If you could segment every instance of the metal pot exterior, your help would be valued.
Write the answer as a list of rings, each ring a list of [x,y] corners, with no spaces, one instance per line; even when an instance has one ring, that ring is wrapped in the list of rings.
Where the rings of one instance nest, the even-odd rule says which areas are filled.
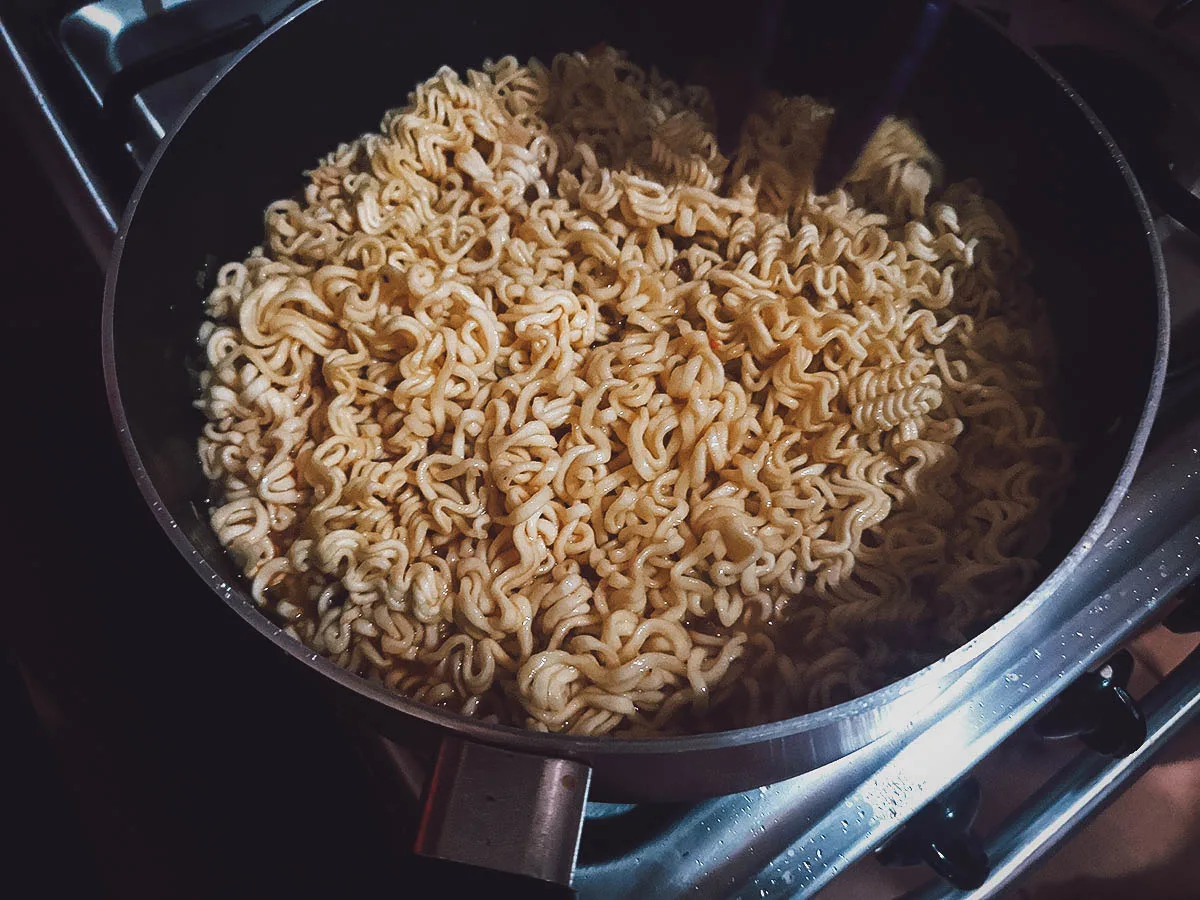
[[[205,92],[160,148],[129,205],[109,270],[104,309],[104,366],[109,397],[124,451],[143,496],[176,548],[236,613],[274,644],[296,657],[390,737],[430,747],[447,734],[520,752],[582,761],[592,768],[593,795],[602,799],[681,800],[745,790],[820,767],[918,719],[931,700],[990,648],[1005,640],[1029,640],[1039,619],[1052,615],[1071,572],[1092,546],[1129,483],[1153,418],[1166,359],[1166,281],[1146,205],[1123,159],[1094,117],[1055,75],[976,15],[956,7],[911,89],[904,114],[912,116],[953,177],[977,176],[1011,216],[1035,265],[1034,285],[1048,300],[1061,351],[1064,428],[1079,449],[1076,484],[1056,524],[1044,582],[1005,618],[934,665],[864,698],[805,716],[740,731],[664,739],[590,738],[542,734],[484,724],[407,700],[335,666],[291,639],[259,612],[208,525],[195,446],[200,421],[189,405],[194,387],[186,368],[202,313],[203,285],[223,259],[238,258],[261,237],[261,211],[270,200],[294,192],[301,171],[341,140],[375,127],[383,110],[401,103],[409,88],[444,64],[462,68],[508,53],[542,57],[606,40],[673,74],[687,70],[687,47],[664,39],[658,24],[614,10],[602,19],[548,4],[470,8],[452,2],[430,9],[375,0],[319,0],[300,9],[254,44]],[[767,79],[782,91],[836,96],[835,66],[811,59],[776,66]],[[783,29],[802,28],[801,11],[792,9]]]

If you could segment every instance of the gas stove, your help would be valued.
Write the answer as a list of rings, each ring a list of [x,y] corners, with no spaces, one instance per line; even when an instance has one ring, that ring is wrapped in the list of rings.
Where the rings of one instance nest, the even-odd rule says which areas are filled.
[[[831,765],[784,783],[695,805],[590,805],[573,885],[581,897],[704,896],[807,896],[827,887],[830,896],[990,897],[1012,886],[1133,779],[1200,708],[1200,656],[1191,655],[1149,691],[1128,683],[1133,657],[1122,649],[1177,605],[1169,624],[1178,631],[1200,630],[1200,597],[1185,603],[1200,562],[1200,261],[1200,201],[1191,193],[1200,183],[1200,10],[1157,24],[1162,2],[1058,2],[973,2],[1058,67],[1110,127],[1155,206],[1172,292],[1172,361],[1160,419],[1137,479],[1105,535],[1081,566],[1057,606],[1061,614],[985,655],[938,704],[941,714],[882,739]],[[203,829],[209,861],[219,872],[270,871],[249,860],[255,853],[288,854],[279,867],[304,869],[310,851],[323,867],[351,866],[361,890],[390,884],[397,874],[378,858],[409,842],[426,774],[425,762],[335,710],[316,688],[246,648],[223,679],[179,678],[180,691],[213,707],[177,720],[184,733],[163,746],[223,798],[232,819],[255,801],[219,793],[212,770],[246,788],[259,776],[276,776],[268,811],[248,815],[258,832],[246,834],[213,805],[190,831],[169,825],[161,829],[143,802],[128,815],[136,837],[99,839],[102,856],[129,856],[108,866],[119,896],[212,896],[178,872],[196,859],[173,845]],[[300,4],[283,0],[108,0],[88,5],[17,1],[0,4],[5,86],[17,104],[21,126],[101,269],[137,177],[186,108],[245,45]],[[89,753],[146,755],[128,746],[131,725],[79,724],[80,709],[109,708],[79,680],[56,677],[39,664],[46,646],[34,642],[20,658],[37,707],[81,796],[103,804],[103,784],[133,779],[122,767],[80,763]],[[236,624],[198,612],[208,598],[183,564],[163,563],[158,583],[189,598],[179,616],[205,640],[225,640]],[[348,827],[333,815],[375,834],[351,857],[331,851],[308,833]],[[188,736],[183,722],[220,729],[226,715],[243,739]],[[124,523],[148,542],[152,524],[130,508],[138,501],[129,486]],[[91,633],[56,635],[83,659]],[[207,756],[232,750],[246,756],[241,764]],[[163,861],[148,874],[138,869],[138,858]],[[1013,779],[1009,763],[1016,758],[1029,778]],[[1044,745],[1038,735],[1081,737]],[[229,845],[209,833],[229,827]],[[289,787],[306,799],[288,804]],[[314,887],[317,876],[288,882]]]

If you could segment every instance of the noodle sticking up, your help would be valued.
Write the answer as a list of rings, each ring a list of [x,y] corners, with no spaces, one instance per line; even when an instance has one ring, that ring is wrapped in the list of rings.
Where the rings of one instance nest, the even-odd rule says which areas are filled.
[[[199,459],[214,488],[212,527],[251,581],[253,598],[313,650],[408,697],[494,722],[576,734],[646,734],[726,728],[783,718],[860,696],[934,659],[1007,611],[1036,583],[1050,515],[1065,490],[1070,458],[1048,412],[1052,346],[1012,228],[972,182],[942,186],[938,163],[918,135],[900,121],[885,122],[844,188],[818,197],[809,184],[831,111],[806,97],[772,97],[750,118],[736,159],[719,154],[708,94],[643,71],[613,50],[522,65],[508,57],[462,77],[444,68],[384,118],[381,130],[339,147],[312,170],[302,196],[267,208],[265,245],[222,269],[207,304]]]

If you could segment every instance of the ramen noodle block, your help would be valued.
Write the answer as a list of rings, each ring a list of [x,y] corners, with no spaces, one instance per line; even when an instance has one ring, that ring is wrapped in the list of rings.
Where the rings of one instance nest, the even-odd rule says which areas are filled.
[[[887,120],[841,190],[814,196],[809,182],[832,111],[805,97],[768,96],[749,120],[733,160],[718,152],[709,95],[640,69],[614,50],[522,64],[509,57],[460,76],[444,68],[384,117],[381,130],[338,147],[308,173],[302,196],[267,208],[264,245],[221,269],[200,335],[207,355],[198,406],[205,418],[198,455],[213,488],[212,527],[251,581],[254,600],[313,650],[408,697],[493,722],[578,734],[655,734],[737,727],[813,711],[873,690],[936,658],[1009,610],[1042,577],[1038,561],[1071,464],[1051,414],[1049,330],[1013,229],[975,183],[944,184],[936,158],[909,125]]]

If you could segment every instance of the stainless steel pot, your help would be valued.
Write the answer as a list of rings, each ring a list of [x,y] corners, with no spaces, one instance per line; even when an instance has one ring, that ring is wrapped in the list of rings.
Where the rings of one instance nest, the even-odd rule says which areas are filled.
[[[549,862],[532,868],[547,881],[568,873],[590,777],[592,795],[609,799],[680,800],[739,791],[812,770],[918,719],[929,702],[993,645],[1035,616],[1091,547],[1129,483],[1153,417],[1166,360],[1166,288],[1150,217],[1128,167],[1098,122],[1056,74],[974,14],[956,7],[910,88],[906,108],[953,174],[977,176],[1012,217],[1034,262],[1037,289],[1048,299],[1061,352],[1064,427],[1079,449],[1076,484],[1056,525],[1044,582],[1003,619],[935,664],[868,696],[823,711],[754,728],[688,737],[637,739],[540,734],[475,721],[404,699],[308,651],[260,613],[208,525],[194,443],[199,429],[185,366],[201,316],[204,286],[219,261],[240,256],[254,243],[265,203],[293,191],[298,173],[332,145],[368,128],[415,83],[444,63],[462,68],[502,54],[543,57],[606,40],[671,73],[685,70],[690,59],[687,40],[663,41],[663,24],[631,4],[618,3],[605,13],[541,4],[409,6],[378,0],[326,0],[305,5],[262,37],[199,97],[148,166],[125,217],[110,266],[104,308],[104,363],[110,401],[125,452],[143,496],[173,543],[226,604],[269,641],[301,662],[387,735],[422,748],[442,745],[421,845],[433,854],[530,872],[513,854],[539,829],[556,833],[561,853],[539,845]],[[812,92],[836,99],[844,60],[777,60],[767,82],[790,93]],[[488,854],[464,823],[488,808],[505,809],[502,830],[513,837]],[[803,4],[792,4],[785,15],[784,32],[804,29]]]

